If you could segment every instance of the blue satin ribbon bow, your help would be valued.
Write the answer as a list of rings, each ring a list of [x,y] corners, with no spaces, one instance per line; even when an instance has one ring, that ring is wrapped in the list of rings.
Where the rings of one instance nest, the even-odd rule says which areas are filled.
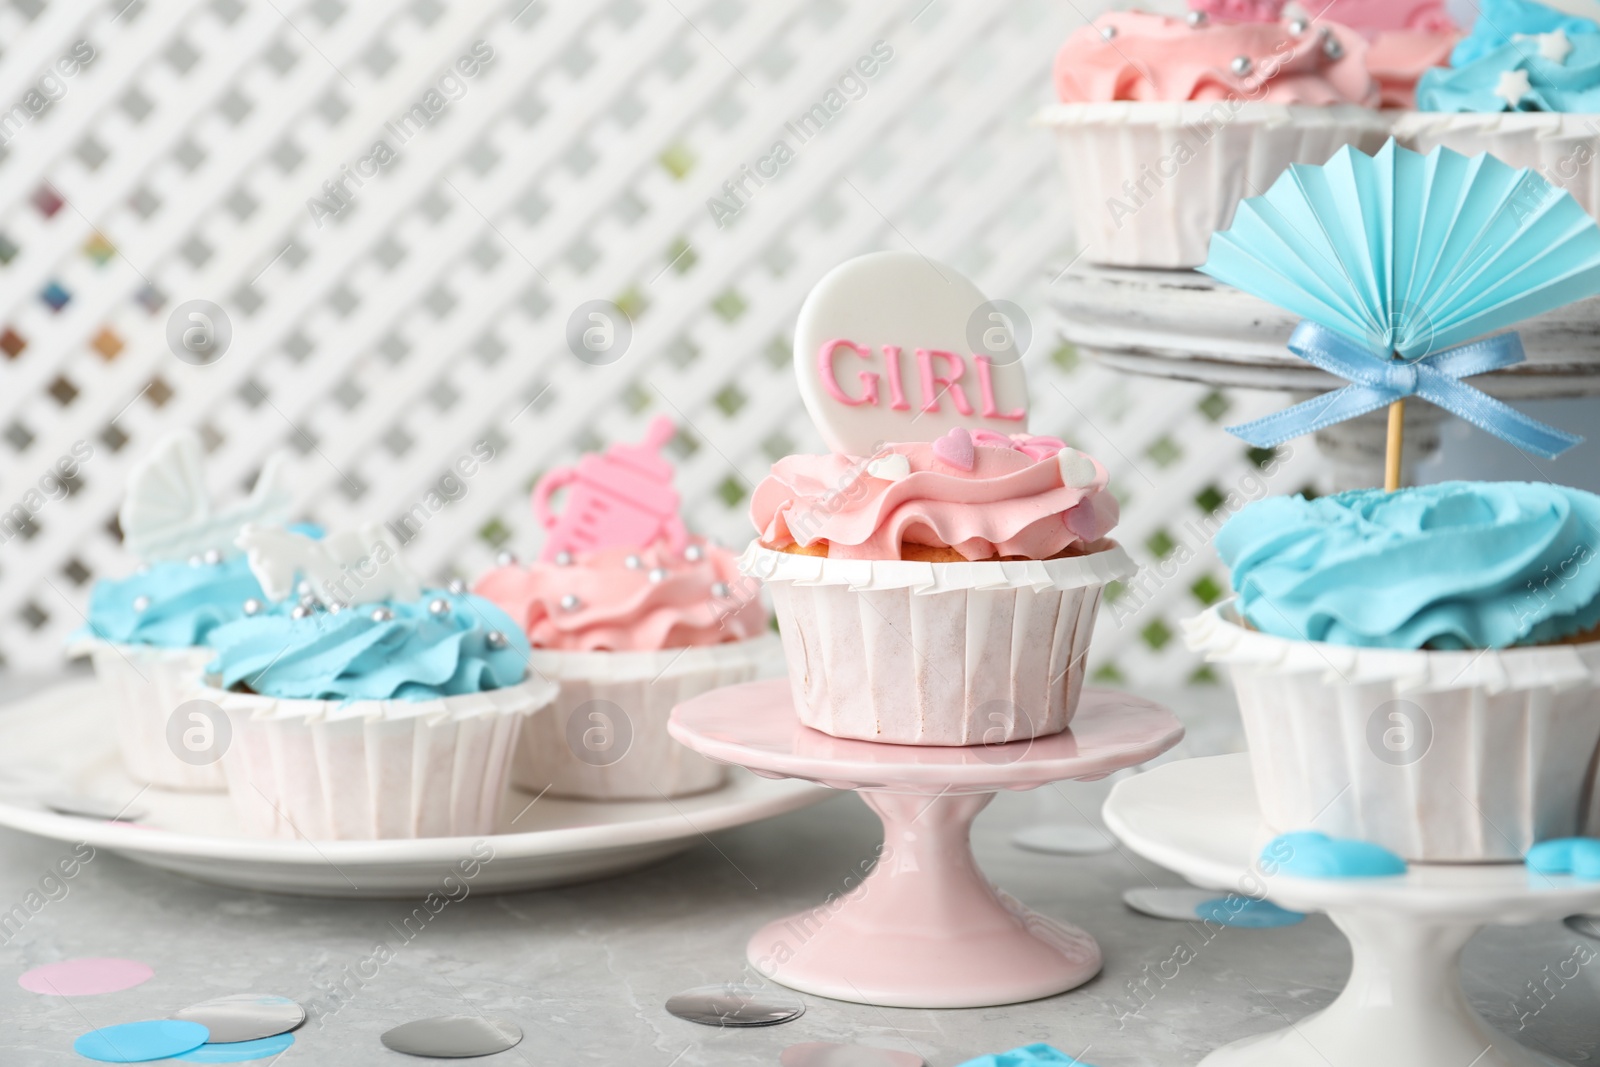
[[[1418,396],[1529,453],[1552,459],[1584,439],[1533,419],[1459,380],[1523,362],[1526,357],[1518,333],[1511,331],[1410,360],[1392,358],[1388,351],[1369,349],[1317,323],[1302,320],[1290,338],[1288,349],[1316,366],[1353,384],[1249,423],[1227,427],[1228,432],[1258,447],[1271,447],[1288,440],[1358,416],[1406,397]]]

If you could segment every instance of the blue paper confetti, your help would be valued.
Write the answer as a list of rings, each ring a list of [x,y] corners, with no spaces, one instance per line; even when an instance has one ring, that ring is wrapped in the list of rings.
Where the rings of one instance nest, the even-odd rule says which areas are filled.
[[[183,1054],[206,1043],[209,1038],[209,1030],[200,1024],[177,1020],[149,1020],[104,1027],[81,1036],[74,1042],[73,1049],[85,1058],[112,1063],[133,1063],[164,1059]]]
[[[1288,910],[1265,900],[1257,900],[1246,897],[1216,898],[1196,906],[1196,914],[1201,919],[1227,926],[1263,929],[1295,925],[1304,921],[1305,914]]]
[[[1006,1052],[990,1054],[967,1061],[958,1067],[1044,1067],[1049,1064],[1058,1067],[1093,1067],[1091,1065],[1078,1060],[1045,1043],[1030,1044]]]
[[[250,1041],[226,1043],[208,1043],[173,1058],[181,1062],[217,1064],[222,1063],[240,1063],[263,1059],[279,1055],[294,1044],[293,1033],[284,1033],[269,1037]]]

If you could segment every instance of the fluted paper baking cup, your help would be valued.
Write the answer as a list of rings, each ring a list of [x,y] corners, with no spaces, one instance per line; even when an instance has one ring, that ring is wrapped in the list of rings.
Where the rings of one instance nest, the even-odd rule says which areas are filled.
[[[89,654],[99,681],[104,688],[125,769],[133,779],[159,788],[195,792],[222,792],[227,784],[220,763],[190,763],[176,755],[169,738],[169,720],[183,703],[192,698],[215,652],[205,647],[164,648],[146,645],[123,644],[91,639],[75,643],[68,652]]]
[[[1401,143],[1425,154],[1440,145],[1467,156],[1488,153],[1513,167],[1533,169],[1557,187],[1566,189],[1587,213],[1600,219],[1600,115],[1521,111],[1502,113],[1466,113],[1404,112],[1395,119],[1394,134]]]
[[[955,746],[1001,743],[1062,732],[1075,712],[1085,673],[1085,659],[1104,585],[1136,572],[1131,559],[1116,544],[1086,556],[1039,561],[944,563],[838,560],[772,551],[754,543],[740,560],[743,573],[763,579],[774,601],[797,714],[803,724],[834,736],[908,745]]]
[[[1189,646],[1228,668],[1238,697],[1263,821],[1272,833],[1309,829],[1378,843],[1409,860],[1428,862],[1516,861],[1537,841],[1576,835],[1593,824],[1594,765],[1600,736],[1600,643],[1454,652],[1367,649],[1280,638],[1244,627],[1228,601],[1184,622]]]
[[[710,689],[751,681],[781,661],[782,649],[775,635],[707,646],[635,652],[570,652],[535,649],[529,667],[561,687],[552,711],[535,718],[524,731],[517,752],[513,777],[518,787],[533,793],[592,800],[654,800],[696,794],[720,787],[726,779],[726,767],[685,748],[667,734],[671,708]]]
[[[218,705],[227,715],[232,735],[223,763],[233,804],[247,830],[259,836],[333,840],[482,835],[493,832],[508,780],[517,737],[526,720],[553,699],[556,686],[535,676],[517,685],[479,693],[430,700],[338,701],[284,699],[203,687],[197,695]]]
[[[1066,185],[1066,201],[1085,261],[1108,266],[1180,269],[1204,264],[1212,233],[1228,228],[1241,199],[1263,194],[1292,163],[1321,165],[1346,144],[1374,153],[1389,136],[1390,119],[1380,112],[1353,105],[1311,106],[1219,101],[1215,102],[1115,102],[1055,105],[1042,111],[1035,121],[1055,131]]]

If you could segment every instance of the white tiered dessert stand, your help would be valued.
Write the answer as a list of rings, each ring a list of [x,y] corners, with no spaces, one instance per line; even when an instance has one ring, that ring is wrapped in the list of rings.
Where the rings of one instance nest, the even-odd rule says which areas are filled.
[[[1351,979],[1333,1005],[1285,1029],[1245,1039],[1211,1053],[1201,1067],[1564,1067],[1561,1061],[1533,1052],[1493,1029],[1466,1001],[1459,975],[1460,954],[1472,935],[1487,924],[1527,924],[1600,909],[1600,882],[1537,874],[1518,864],[1415,865],[1398,877],[1308,879],[1264,874],[1257,859],[1271,835],[1261,824],[1247,755],[1240,754],[1185,760],[1158,767],[1117,784],[1104,807],[1105,822],[1134,851],[1206,888],[1237,890],[1264,884],[1266,900],[1297,912],[1324,912],[1352,943]]]
[[[1129,373],[1228,387],[1282,391],[1302,400],[1347,384],[1290,353],[1286,344],[1299,319],[1294,314],[1195,271],[1116,268],[1078,262],[1054,276],[1048,292],[1062,319],[1063,337],[1103,364]],[[1567,398],[1600,394],[1600,348],[1594,341],[1600,325],[1600,298],[1590,298],[1528,320],[1518,326],[1527,355],[1526,363],[1472,379],[1472,385],[1502,400]],[[1387,415],[1381,410],[1317,432],[1316,445],[1330,464],[1333,490],[1382,485]],[[1445,413],[1427,403],[1406,406],[1406,468],[1437,453]]]

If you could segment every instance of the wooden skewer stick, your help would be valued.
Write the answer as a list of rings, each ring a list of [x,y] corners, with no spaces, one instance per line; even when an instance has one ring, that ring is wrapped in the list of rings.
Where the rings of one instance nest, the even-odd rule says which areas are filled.
[[[1388,409],[1388,424],[1386,445],[1385,486],[1386,491],[1393,492],[1401,487],[1401,465],[1404,431],[1404,417],[1406,402],[1404,398],[1391,402]]]

